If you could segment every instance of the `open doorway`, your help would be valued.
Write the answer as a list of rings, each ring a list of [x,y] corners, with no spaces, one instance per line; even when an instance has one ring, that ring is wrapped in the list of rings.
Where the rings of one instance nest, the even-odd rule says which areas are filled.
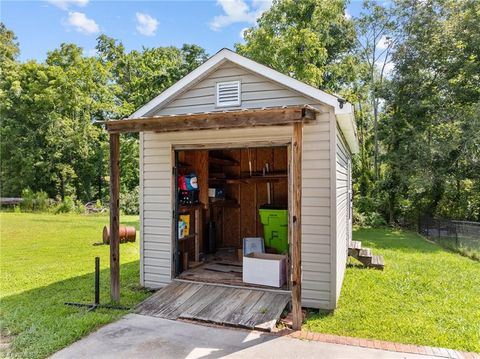
[[[176,186],[175,215],[175,245],[174,275],[179,279],[239,286],[261,286],[243,282],[244,238],[250,238],[255,243],[255,238],[262,238],[265,253],[281,254],[285,256],[285,278],[289,278],[288,268],[289,256],[288,214],[289,202],[289,146],[283,146],[201,149],[175,149],[175,182]],[[286,280],[279,288],[288,289],[290,284]]]

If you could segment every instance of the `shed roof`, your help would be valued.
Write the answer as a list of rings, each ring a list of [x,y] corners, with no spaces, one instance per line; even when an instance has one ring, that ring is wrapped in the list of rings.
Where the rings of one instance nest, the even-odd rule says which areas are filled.
[[[229,61],[270,80],[281,84],[289,88],[328,106],[333,107],[337,120],[339,126],[351,151],[354,153],[358,152],[358,143],[356,126],[354,116],[354,109],[352,105],[339,97],[325,92],[256,62],[238,54],[228,49],[224,48],[211,57],[204,63],[140,108],[131,115],[128,119],[137,119],[141,117],[147,116],[160,109],[191,86],[204,78],[214,71],[222,64]]]

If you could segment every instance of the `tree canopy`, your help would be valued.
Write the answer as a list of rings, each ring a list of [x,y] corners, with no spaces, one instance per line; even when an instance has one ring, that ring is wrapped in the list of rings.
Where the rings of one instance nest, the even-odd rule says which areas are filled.
[[[353,19],[345,13],[346,0],[274,0],[272,5],[244,35],[245,42],[235,44],[236,52],[325,91],[338,93],[354,103],[361,151],[354,159],[355,214],[357,219],[410,225],[422,214],[459,219],[480,221],[480,4],[475,0],[398,0],[384,4],[366,0],[359,16]],[[98,36],[95,56],[86,56],[81,48],[73,44],[64,44],[48,54],[44,62],[18,62],[19,47],[14,33],[0,24],[0,107],[2,118],[0,134],[2,196],[17,196],[26,188],[47,192],[50,197],[74,196],[82,200],[105,199],[108,191],[106,186],[108,145],[105,131],[96,122],[103,119],[124,117],[170,86],[207,59],[205,50],[194,44],[126,51],[122,43],[105,35]],[[122,192],[133,193],[138,185],[138,137],[128,134],[122,142]]]
[[[32,61],[20,63],[15,60],[19,51],[14,34],[2,24],[1,31],[2,78],[0,82],[2,122],[0,133],[2,139],[0,147],[2,156],[1,167],[2,196],[18,196],[25,187],[35,191],[45,191],[52,198],[70,196],[86,201],[106,198],[108,191],[105,179],[108,172],[108,137],[97,121],[126,116],[174,83],[206,59],[207,55],[200,46],[184,44],[182,48],[169,47],[145,48],[141,51],[126,52],[121,43],[102,34],[98,39],[96,56],[84,56],[82,49],[73,44],[63,44],[57,49],[49,53],[44,63]],[[132,191],[138,184],[138,140],[136,136],[128,136],[122,143],[122,188],[124,192]]]

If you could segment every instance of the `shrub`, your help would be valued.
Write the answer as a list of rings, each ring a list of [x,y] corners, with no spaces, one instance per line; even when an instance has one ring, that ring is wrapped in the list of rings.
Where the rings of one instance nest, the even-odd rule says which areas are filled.
[[[22,191],[22,201],[20,205],[21,209],[26,212],[43,211],[47,211],[50,204],[49,198],[47,193],[43,191],[35,192],[28,188]]]
[[[361,227],[368,228],[374,228],[386,226],[386,221],[384,217],[380,213],[373,211],[369,213],[363,213],[359,211],[354,208],[352,220],[353,220],[353,224]]]
[[[77,207],[75,201],[75,199],[69,196],[65,196],[63,200],[59,201],[55,206],[53,212],[57,214],[60,213],[67,213],[75,211]]]
[[[353,208],[352,220],[353,224],[358,226],[363,227],[365,223],[365,215],[357,210],[356,208]]]
[[[47,211],[50,203],[49,202],[48,194],[45,191],[35,192],[35,209],[36,211],[40,211],[42,212]]]
[[[35,195],[33,191],[29,188],[25,188],[27,189],[22,190],[22,201],[20,205],[21,209],[24,211],[29,212],[34,210],[34,205]]]
[[[384,218],[380,213],[376,212],[371,212],[365,216],[365,222],[366,226],[374,228],[381,227],[385,226],[387,224]]]
[[[128,215],[132,215],[139,214],[139,187],[137,186],[134,190],[127,192],[121,194],[120,199],[120,209],[124,214]]]

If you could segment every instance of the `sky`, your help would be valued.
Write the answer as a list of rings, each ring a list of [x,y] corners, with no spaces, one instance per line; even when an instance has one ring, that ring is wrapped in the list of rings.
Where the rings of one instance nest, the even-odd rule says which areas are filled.
[[[14,31],[20,46],[20,62],[34,59],[40,62],[45,60],[48,51],[58,48],[61,43],[74,43],[83,48],[86,55],[94,55],[97,35],[105,34],[122,42],[128,50],[162,46],[180,46],[185,43],[192,43],[202,46],[211,55],[225,47],[233,49],[235,43],[244,41],[241,35],[244,29],[254,25],[260,14],[271,6],[271,0],[189,0],[166,1],[156,0],[146,1],[122,0],[118,1],[96,0],[40,0],[32,1],[10,0],[0,0],[0,19],[9,29]],[[357,16],[361,8],[361,0],[352,0],[348,6],[346,16]]]

